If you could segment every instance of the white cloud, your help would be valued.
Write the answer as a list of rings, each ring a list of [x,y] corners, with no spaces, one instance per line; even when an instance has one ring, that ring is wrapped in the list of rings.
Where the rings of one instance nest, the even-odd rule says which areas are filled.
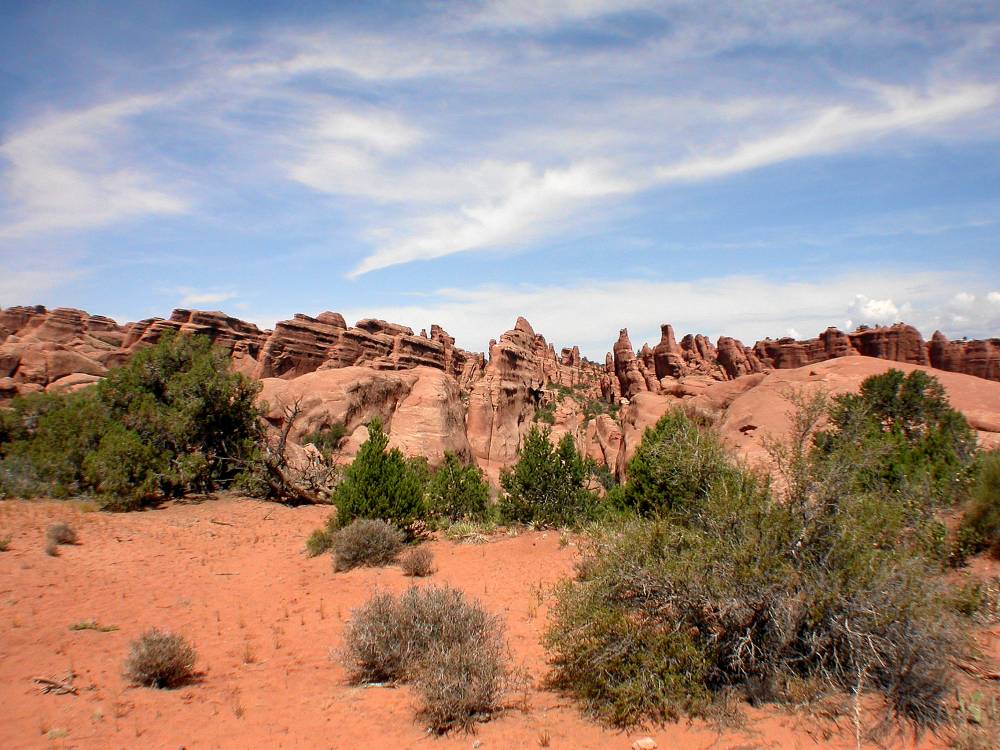
[[[857,294],[848,309],[850,315],[861,322],[859,324],[871,325],[875,324],[879,325],[890,324],[900,321],[902,316],[910,310],[908,305],[897,306],[891,299],[871,299],[862,294]]]
[[[9,206],[0,213],[0,238],[18,237],[36,232],[97,227],[125,219],[156,214],[175,214],[186,210],[185,201],[157,187],[153,177],[131,164],[116,159],[116,146],[126,130],[128,118],[156,109],[163,101],[156,96],[138,96],[124,99],[78,112],[60,115],[22,129],[0,145],[0,156],[10,164],[0,175]]]
[[[840,151],[863,140],[887,135],[893,132],[923,127],[953,120],[986,108],[997,101],[997,88],[993,86],[970,85],[946,92],[924,97],[906,89],[886,89],[885,95],[887,107],[868,111],[842,105],[825,108],[807,121],[772,135],[741,145],[726,153],[691,158],[658,169],[656,175],[659,182],[696,181],[720,178],[794,159]]]
[[[505,190],[494,190],[483,203],[457,206],[421,217],[400,228],[406,239],[381,244],[349,274],[350,278],[394,265],[446,256],[456,253],[519,244],[537,237],[554,218],[565,218],[598,199],[632,194],[653,185],[717,179],[793,159],[840,151],[893,132],[921,128],[953,120],[993,105],[998,97],[996,86],[967,86],[925,96],[897,88],[881,90],[883,107],[867,110],[844,106],[828,107],[802,124],[745,144],[720,155],[691,157],[650,171],[643,165],[631,164],[629,180],[615,175],[626,171],[624,166],[577,164],[565,169],[549,169],[538,175],[534,169]],[[402,172],[395,180],[362,155],[332,151],[323,171],[339,180],[351,175],[349,192],[380,186],[386,195],[424,181]],[[297,178],[317,188],[324,183],[314,176],[323,159],[313,159],[297,172]],[[433,187],[419,192],[426,196],[434,195]]]
[[[183,308],[197,308],[202,306],[216,304],[238,298],[238,293],[231,291],[212,291],[200,290],[188,287],[180,287],[173,291],[181,296],[177,304]]]
[[[407,237],[383,245],[361,262],[348,276],[355,277],[378,269],[419,260],[427,260],[465,251],[520,243],[541,233],[552,223],[564,219],[590,201],[633,191],[634,187],[624,179],[615,176],[600,164],[577,164],[565,169],[553,169],[538,173],[530,170],[508,192],[492,200],[462,207],[458,212],[437,214],[424,217],[414,224]]]
[[[976,299],[976,295],[963,291],[955,294],[952,300],[952,304],[957,307],[964,309],[968,309],[974,305]]]
[[[541,2],[534,0],[493,0],[485,3],[467,18],[470,25],[503,28],[514,28],[537,27],[548,28],[562,24],[585,21],[606,15],[650,7],[654,4],[647,0],[548,0]]]
[[[1000,292],[993,291],[988,293],[987,298],[990,303],[995,304],[1000,304]]]

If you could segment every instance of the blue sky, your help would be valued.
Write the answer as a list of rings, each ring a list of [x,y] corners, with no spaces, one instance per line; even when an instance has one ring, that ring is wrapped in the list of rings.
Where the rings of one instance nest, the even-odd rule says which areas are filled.
[[[1000,10],[994,2],[645,2],[641,0],[501,0],[477,3],[1,2],[0,16],[0,304],[72,305],[127,321],[162,314],[177,306],[219,309],[267,327],[295,312],[341,311],[350,320],[374,315],[422,329],[440,323],[467,348],[481,350],[521,314],[558,346],[577,344],[590,356],[601,357],[625,325],[636,343],[659,340],[658,323],[671,321],[679,332],[735,335],[748,343],[768,335],[812,336],[827,326],[907,320],[929,336],[937,327],[954,337],[1000,335]]]

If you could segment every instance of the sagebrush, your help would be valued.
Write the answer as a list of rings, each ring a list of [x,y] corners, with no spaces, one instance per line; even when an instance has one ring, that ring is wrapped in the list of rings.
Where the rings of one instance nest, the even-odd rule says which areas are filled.
[[[946,717],[946,702],[952,690],[951,665],[965,644],[962,626],[948,609],[943,587],[936,583],[935,530],[926,509],[951,501],[941,494],[949,479],[965,472],[964,431],[957,425],[958,442],[935,454],[934,481],[902,481],[890,464],[901,455],[915,461],[906,434],[863,426],[875,458],[858,457],[851,424],[836,419],[815,438],[818,420],[803,416],[802,450],[787,447],[789,477],[779,498],[768,480],[730,459],[714,431],[678,410],[647,432],[630,468],[636,471],[623,489],[625,504],[642,515],[596,532],[582,556],[577,579],[563,583],[558,591],[545,641],[553,660],[552,684],[576,696],[592,714],[619,726],[706,712],[717,695],[734,688],[758,699],[783,700],[786,686],[804,680],[849,693],[873,690],[885,695],[893,712],[920,725],[940,724]],[[934,417],[955,427],[948,414],[934,408]],[[865,399],[857,413],[867,423],[869,408]],[[916,389],[937,398],[936,388]]]
[[[343,571],[362,566],[375,567],[387,565],[395,561],[403,547],[404,535],[396,526],[381,520],[361,518],[333,533],[329,543],[333,554],[334,571]]]
[[[405,575],[413,577],[423,577],[431,575],[434,571],[433,554],[428,548],[420,546],[412,549],[404,555],[401,561],[401,566]]]
[[[501,710],[512,676],[502,621],[456,589],[432,586],[424,589],[412,588],[397,598],[389,593],[379,593],[354,612],[345,632],[341,657],[354,683],[411,682],[415,684],[420,703],[418,713],[435,732],[471,728],[476,721],[485,719]]]
[[[173,688],[183,685],[193,678],[197,655],[193,646],[180,635],[152,628],[132,642],[124,667],[124,676],[132,684],[158,688]]]

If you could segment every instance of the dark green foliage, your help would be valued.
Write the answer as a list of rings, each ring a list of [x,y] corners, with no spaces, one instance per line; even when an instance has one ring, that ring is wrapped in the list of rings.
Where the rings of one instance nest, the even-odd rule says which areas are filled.
[[[635,469],[621,493],[627,505],[650,515],[598,532],[580,561],[578,579],[561,585],[545,642],[553,658],[553,684],[575,695],[594,714],[618,726],[703,712],[715,696],[734,688],[759,698],[781,700],[785,683],[812,679],[830,690],[882,692],[896,714],[922,725],[942,722],[951,685],[950,664],[964,641],[927,557],[924,516],[913,512],[909,493],[870,493],[846,471],[827,471],[846,466],[856,446],[850,446],[847,459],[825,444],[821,454],[801,457],[807,476],[788,498],[776,500],[767,481],[736,465],[722,449],[716,436],[680,413],[672,413],[645,437]]]
[[[130,651],[124,666],[124,677],[132,684],[158,688],[172,688],[181,686],[193,678],[196,659],[196,651],[182,636],[152,628],[131,644]]]
[[[85,458],[97,449],[104,433],[111,428],[112,422],[109,410],[92,389],[68,395],[33,394],[23,399],[15,398],[13,405],[23,427],[22,438],[3,446],[4,463],[11,475],[17,470],[20,481],[26,488],[56,497],[67,497],[92,489],[83,476],[83,466]],[[9,484],[4,490],[9,494],[14,494]]]
[[[383,432],[380,421],[376,419],[368,424],[369,438],[360,448],[355,459],[345,472],[332,497],[337,510],[333,523],[342,528],[358,518],[381,519],[406,529],[424,513],[423,488],[420,477],[409,464],[398,449],[387,450],[389,437]]]
[[[702,425],[679,409],[668,411],[652,428],[647,429],[637,450],[627,467],[627,482],[624,486],[623,502],[626,507],[646,516],[671,512],[683,514],[693,512],[703,503],[715,484],[732,474],[733,470],[720,438],[716,432]]]
[[[532,427],[524,439],[515,466],[501,473],[500,482],[504,492],[499,507],[500,516],[505,522],[528,523],[555,526],[578,523],[594,511],[595,498],[585,487],[587,473],[583,458],[577,450],[571,434],[565,435],[555,447],[549,440],[549,430]]]
[[[232,370],[226,351],[216,347],[205,337],[180,335],[166,332],[156,346],[140,351],[124,366],[112,371],[97,387],[100,398],[109,408],[115,420],[136,434],[166,460],[167,468],[159,483],[165,494],[178,494],[187,490],[210,489],[217,480],[230,479],[240,472],[240,463],[256,446],[259,436],[259,411],[254,402],[261,385]]]
[[[502,619],[485,612],[477,602],[467,600],[462,592],[452,588],[431,586],[423,589],[412,588],[397,599],[390,593],[377,594],[354,613],[346,631],[342,659],[355,683],[415,682],[420,702],[418,713],[435,732],[462,728],[469,729],[475,721],[485,719],[501,710],[503,696],[511,680]]]
[[[606,464],[596,462],[593,458],[588,457],[584,460],[585,470],[588,477],[597,482],[608,493],[619,485],[614,475]]]
[[[339,448],[347,434],[346,426],[341,422],[335,422],[329,426],[314,431],[302,437],[302,444],[307,444],[314,445],[327,460],[330,460],[333,455]]]
[[[971,502],[963,517],[958,530],[958,537],[955,547],[955,557],[958,562],[987,548],[995,558],[1000,559],[1000,452],[992,452],[982,455],[979,459],[975,481],[971,493]]]
[[[67,395],[37,395],[13,400],[14,420],[5,415],[3,435],[9,440],[0,446],[0,494],[35,494],[39,492],[59,497],[96,492],[109,508],[126,509],[137,507],[148,499],[208,489],[235,476],[260,439],[259,413],[254,403],[260,385],[230,370],[228,356],[205,339],[166,332],[156,346],[139,351],[126,365],[110,372],[106,379],[93,388]]]
[[[906,375],[895,369],[882,374],[870,377],[863,382],[859,394],[844,394],[836,398],[830,413],[831,428],[815,436],[818,455],[859,456],[866,469],[853,472],[857,489],[875,491],[904,491],[925,496],[930,504],[951,504],[962,498],[970,480],[976,443],[975,434],[961,414],[950,407],[944,390],[939,381],[918,369]]]
[[[489,506],[489,487],[480,469],[473,464],[467,464],[454,453],[446,452],[442,463],[435,471],[428,482],[427,491],[428,512],[433,516],[453,522],[461,520],[480,520],[486,516]]]
[[[400,530],[391,524],[381,520],[360,518],[333,533],[330,538],[330,545],[333,555],[334,572],[346,571],[357,567],[379,567],[393,563],[403,549],[404,535]]]

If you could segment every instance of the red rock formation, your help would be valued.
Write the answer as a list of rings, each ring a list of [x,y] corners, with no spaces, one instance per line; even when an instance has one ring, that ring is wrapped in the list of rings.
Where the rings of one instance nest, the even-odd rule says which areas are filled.
[[[764,369],[762,364],[752,349],[744,346],[739,340],[723,336],[717,342],[717,362],[730,380],[740,376],[760,372]]]
[[[292,378],[317,370],[326,360],[329,349],[337,343],[347,327],[343,318],[339,313],[325,312],[314,318],[298,313],[293,319],[279,322],[263,346],[254,377],[261,378],[275,377]]]
[[[685,363],[682,350],[676,341],[672,326],[664,323],[661,327],[661,341],[653,348],[653,355],[655,374],[658,379],[665,377],[680,378],[685,372]]]
[[[1000,338],[968,341],[949,341],[941,332],[936,331],[928,345],[928,353],[931,366],[942,370],[967,374],[990,380],[1000,381]]]
[[[902,323],[891,326],[860,329],[849,335],[853,349],[863,356],[921,365],[929,365],[927,347],[920,333],[913,327]]]

